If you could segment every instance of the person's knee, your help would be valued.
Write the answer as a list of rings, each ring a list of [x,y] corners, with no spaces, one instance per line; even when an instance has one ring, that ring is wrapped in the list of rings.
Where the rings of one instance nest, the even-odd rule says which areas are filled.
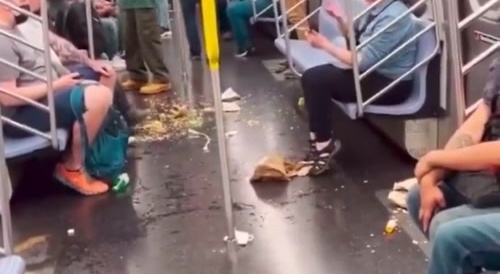
[[[449,210],[444,210],[439,212],[431,219],[429,226],[429,228],[428,233],[430,241],[434,241],[438,236],[437,234],[441,227],[445,225],[445,224],[452,223],[452,221],[456,220],[458,218]]]
[[[454,246],[460,243],[462,238],[467,237],[468,232],[468,228],[458,225],[454,222],[446,222],[448,223],[443,223],[438,226],[435,232],[433,240],[432,239],[433,246],[442,250],[448,250],[452,251]]]
[[[104,111],[104,113],[111,107],[113,99],[112,91],[108,87],[101,85],[93,85],[85,88],[85,103],[86,109],[90,111],[96,109],[94,110]]]

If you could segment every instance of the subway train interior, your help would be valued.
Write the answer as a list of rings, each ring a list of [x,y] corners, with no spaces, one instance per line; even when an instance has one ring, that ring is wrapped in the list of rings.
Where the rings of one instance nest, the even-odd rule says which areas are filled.
[[[126,169],[130,182],[126,189],[95,196],[83,197],[58,184],[52,177],[59,137],[56,131],[38,135],[22,142],[0,136],[2,239],[6,260],[19,256],[22,260],[0,264],[0,273],[85,273],[269,274],[352,274],[356,273],[385,274],[426,274],[430,251],[430,242],[411,221],[406,210],[398,208],[388,197],[395,183],[412,178],[416,160],[432,150],[442,147],[454,131],[474,108],[481,97],[488,69],[500,44],[500,0],[427,0],[413,1],[411,11],[422,10],[419,16],[425,27],[414,40],[418,42],[419,57],[412,73],[417,76],[410,98],[401,105],[391,106],[374,105],[369,98],[358,98],[356,103],[348,104],[332,101],[333,130],[343,144],[330,174],[319,177],[298,176],[286,182],[250,182],[256,166],[264,156],[280,155],[295,159],[304,154],[308,137],[307,114],[300,102],[302,95],[300,76],[307,64],[318,58],[294,47],[294,29],[277,10],[284,10],[283,0],[276,0],[269,7],[275,17],[255,13],[251,21],[251,34],[257,49],[253,55],[243,59],[234,57],[234,43],[218,39],[206,3],[213,0],[203,0],[198,13],[199,35],[204,38],[205,50],[201,60],[190,60],[179,0],[173,0],[168,7],[172,36],[163,41],[165,59],[174,87],[170,93],[145,97],[127,92],[127,99],[133,106],[150,112],[145,119],[162,124],[161,128],[142,130],[131,138]],[[330,0],[337,2],[355,18],[371,8],[364,1]],[[322,23],[322,0],[301,0],[308,3],[308,20]],[[240,95],[236,110],[225,111],[220,94],[230,89]],[[189,119],[178,119],[172,110],[187,109]],[[290,67],[287,73],[277,72],[285,59]],[[44,20],[47,7],[42,6],[42,15],[36,18]],[[162,120],[163,115],[172,115],[172,119]]]

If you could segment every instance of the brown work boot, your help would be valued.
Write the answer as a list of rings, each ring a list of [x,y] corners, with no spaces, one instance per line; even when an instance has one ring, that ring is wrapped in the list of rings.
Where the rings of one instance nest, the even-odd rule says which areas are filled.
[[[153,81],[141,87],[139,91],[140,94],[148,95],[152,95],[157,94],[168,91],[171,89],[171,83],[168,81],[161,82],[157,81]]]
[[[126,90],[139,90],[148,83],[146,82],[137,81],[130,79],[127,80],[121,83],[122,87]]]

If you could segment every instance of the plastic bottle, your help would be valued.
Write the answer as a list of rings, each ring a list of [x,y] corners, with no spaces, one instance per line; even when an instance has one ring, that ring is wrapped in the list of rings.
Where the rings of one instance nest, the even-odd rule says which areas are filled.
[[[130,179],[127,173],[123,173],[113,180],[113,183],[112,190],[119,193],[124,192],[126,191],[130,181]]]

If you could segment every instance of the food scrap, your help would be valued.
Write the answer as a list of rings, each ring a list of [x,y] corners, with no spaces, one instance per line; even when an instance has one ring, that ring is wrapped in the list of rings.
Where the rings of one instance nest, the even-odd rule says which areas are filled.
[[[149,107],[151,111],[144,121],[135,127],[136,134],[134,137],[136,142],[141,142],[158,141],[180,136],[184,136],[188,133],[188,129],[195,128],[199,128],[203,126],[203,110],[189,109],[188,106],[182,104],[169,102],[162,99],[148,99]]]

